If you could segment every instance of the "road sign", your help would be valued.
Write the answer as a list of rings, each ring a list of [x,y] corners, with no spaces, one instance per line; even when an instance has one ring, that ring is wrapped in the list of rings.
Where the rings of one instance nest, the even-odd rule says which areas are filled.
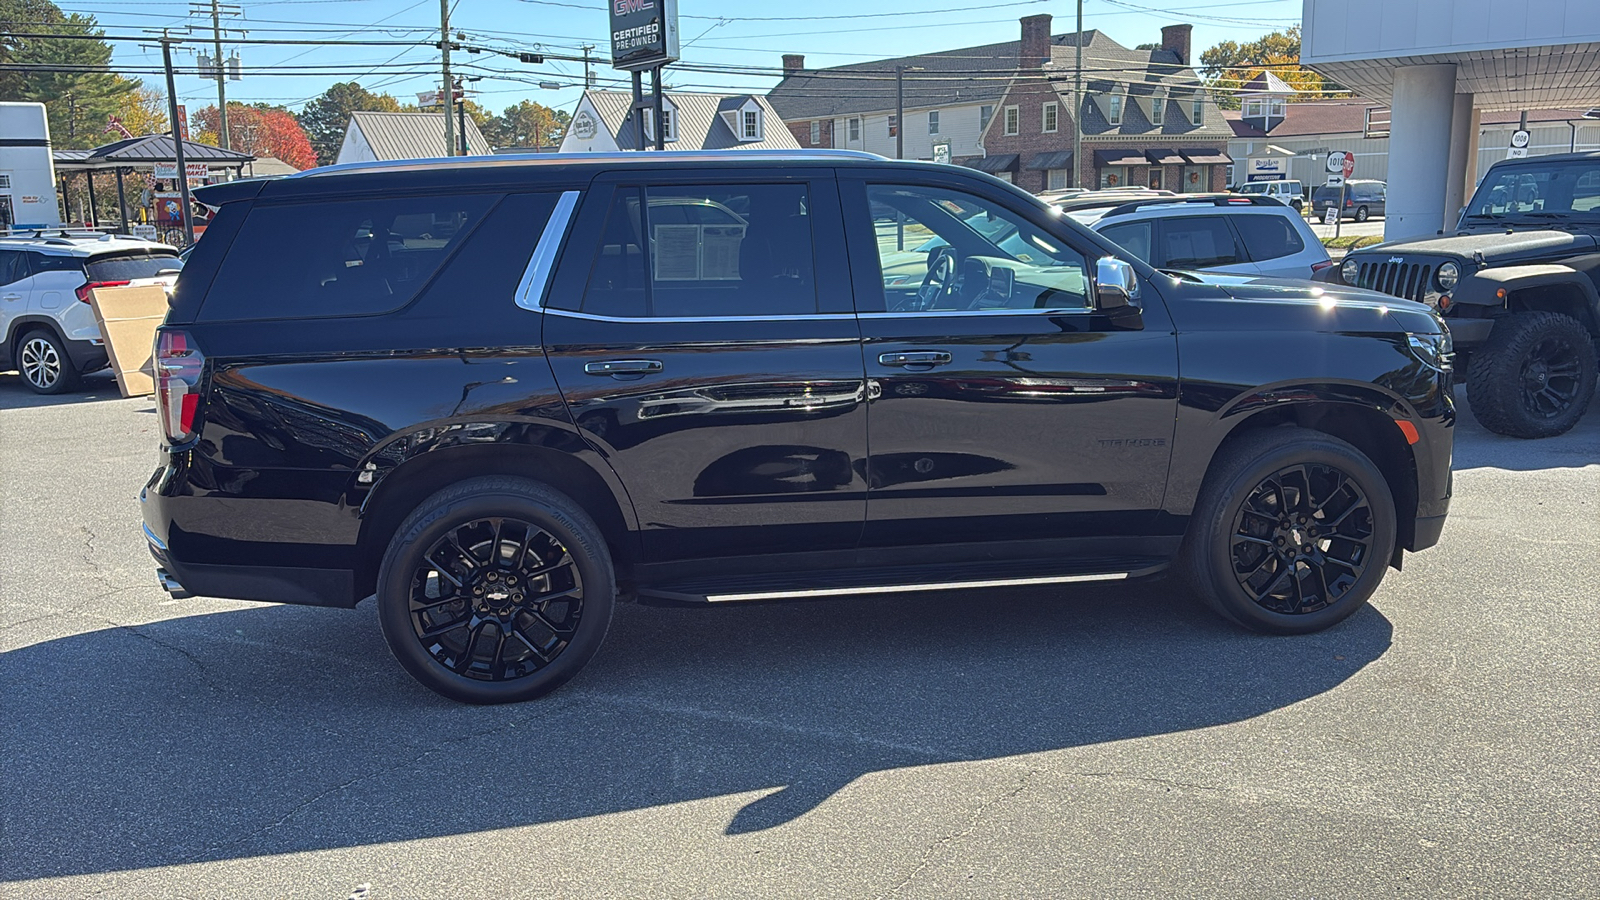
[[[610,13],[612,68],[628,71],[642,71],[676,61],[679,57],[677,0],[609,0]]]
[[[1528,149],[1525,147],[1512,147],[1507,150],[1507,158],[1524,158],[1528,156]]]
[[[1353,174],[1354,164],[1354,154],[1347,151],[1330,151],[1326,159],[1326,168],[1329,173],[1336,173],[1348,178]]]
[[[951,146],[949,141],[940,141],[932,144],[932,160],[935,162],[948,164],[951,159]]]
[[[1328,174],[1326,182],[1326,186],[1335,187],[1343,185],[1345,181],[1343,174]]]
[[[1514,148],[1525,148],[1529,146],[1531,136],[1528,131],[1519,129],[1512,134],[1511,139],[1511,146]]]
[[[1339,210],[1331,206],[1325,208],[1323,224],[1331,226],[1336,226],[1339,222]]]

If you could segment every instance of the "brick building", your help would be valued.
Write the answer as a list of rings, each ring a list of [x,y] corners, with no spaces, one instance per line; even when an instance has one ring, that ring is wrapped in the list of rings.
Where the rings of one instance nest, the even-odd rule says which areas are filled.
[[[1232,161],[1225,149],[1235,133],[1192,67],[1191,25],[1164,26],[1158,49],[1129,50],[1098,31],[1051,36],[1049,15],[1023,17],[1015,74],[981,136],[982,156],[955,160],[1011,181],[1032,192],[1079,185],[1103,188],[1136,185],[1186,192],[1221,191],[1228,185]],[[1076,105],[1082,126],[1083,159],[1074,160],[1074,70],[1078,40],[1083,42],[1083,97]]]

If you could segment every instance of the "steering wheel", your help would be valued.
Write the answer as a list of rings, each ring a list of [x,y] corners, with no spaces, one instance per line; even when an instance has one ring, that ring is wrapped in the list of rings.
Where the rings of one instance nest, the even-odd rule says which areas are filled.
[[[954,248],[946,246],[934,249],[929,260],[927,272],[918,291],[919,310],[928,310],[933,308],[940,297],[950,292],[954,287],[956,264]]]

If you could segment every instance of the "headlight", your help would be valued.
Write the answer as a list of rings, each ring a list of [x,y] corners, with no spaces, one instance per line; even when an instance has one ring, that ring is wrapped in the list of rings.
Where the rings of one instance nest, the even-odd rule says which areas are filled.
[[[1407,334],[1408,346],[1413,356],[1430,368],[1440,371],[1450,371],[1453,360],[1453,342],[1447,330],[1439,334]]]
[[[1340,273],[1343,280],[1347,285],[1357,286],[1357,278],[1359,277],[1360,267],[1359,260],[1346,258],[1341,266]]]
[[[1436,280],[1441,291],[1447,292],[1452,290],[1459,281],[1460,271],[1458,265],[1453,262],[1446,262],[1437,269]]]

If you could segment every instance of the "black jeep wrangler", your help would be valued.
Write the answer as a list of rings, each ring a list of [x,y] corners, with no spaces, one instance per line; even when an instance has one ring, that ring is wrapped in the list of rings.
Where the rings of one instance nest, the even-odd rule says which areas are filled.
[[[1436,306],[1450,327],[1474,415],[1489,431],[1527,439],[1557,435],[1570,430],[1584,414],[1597,387],[1596,342],[1600,337],[1600,151],[1505,160],[1493,165],[1463,212],[1454,236],[1382,244],[1349,253],[1333,280]]]
[[[1239,624],[1265,632],[1306,633],[1340,622],[1374,594],[1386,568],[1438,541],[1451,494],[1451,345],[1439,317],[1427,307],[1366,292],[1299,284],[1204,284],[1160,272],[1009,184],[967,169],[842,152],[741,151],[483,158],[342,167],[200,189],[219,212],[182,273],[156,347],[163,458],[142,494],[146,537],[170,592],[346,607],[375,594],[381,627],[399,663],[431,689],[469,703],[530,699],[566,681],[597,651],[618,598],[697,604],[1120,580],[1154,575],[1176,563],[1205,603]]]

